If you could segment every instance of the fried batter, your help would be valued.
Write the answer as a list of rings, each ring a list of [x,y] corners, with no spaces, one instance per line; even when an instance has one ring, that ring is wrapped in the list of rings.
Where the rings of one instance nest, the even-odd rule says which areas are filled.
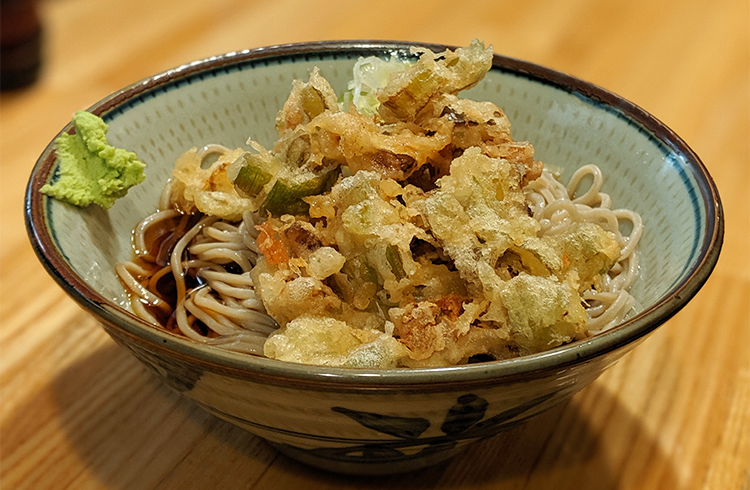
[[[540,223],[531,217],[523,187],[540,176],[544,165],[535,159],[532,144],[512,140],[509,119],[496,104],[458,98],[458,91],[477,85],[492,64],[492,51],[475,40],[469,47],[440,53],[416,49],[417,60],[402,70],[393,70],[387,83],[376,92],[379,104],[360,112],[355,105],[339,108],[335,92],[315,68],[308,82],[296,82],[276,121],[279,139],[271,152],[254,143],[257,152],[237,159],[246,171],[242,187],[255,208],[271,213],[259,228],[258,246],[264,255],[251,274],[267,311],[282,327],[266,341],[265,355],[279,359],[339,366],[379,367],[455,365],[481,354],[501,358],[543,350],[584,337],[587,318],[579,292],[595,287],[620,256],[615,236],[595,224],[583,223],[555,236],[540,236]],[[275,199],[273,208],[267,204],[280,185],[287,200]]]

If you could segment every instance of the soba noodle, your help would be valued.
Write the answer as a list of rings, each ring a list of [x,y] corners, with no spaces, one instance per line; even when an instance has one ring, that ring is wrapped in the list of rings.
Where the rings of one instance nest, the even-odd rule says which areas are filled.
[[[614,233],[620,248],[620,259],[602,279],[602,291],[591,289],[584,292],[583,299],[587,301],[588,331],[593,334],[606,331],[622,321],[635,304],[635,300],[628,292],[636,278],[638,271],[638,256],[635,250],[643,230],[643,225],[640,215],[632,211],[624,209],[610,210],[611,202],[609,195],[602,192],[603,176],[601,171],[596,165],[590,164],[580,168],[574,173],[566,187],[552,176],[548,169],[544,170],[542,176],[526,186],[525,191],[534,218],[538,220],[541,226],[540,235],[551,235],[563,233],[573,222],[590,222],[598,224],[607,231]],[[574,196],[587,176],[593,178],[590,187],[579,197]],[[626,234],[622,233],[628,222],[631,230]]]
[[[116,271],[131,296],[134,313],[148,322],[202,343],[233,351],[263,355],[263,342],[279,325],[265,313],[261,298],[255,292],[250,273],[260,254],[256,240],[259,233],[255,226],[262,222],[256,213],[246,212],[240,222],[230,223],[211,216],[203,216],[181,235],[171,250],[169,264],[159,266],[147,242],[147,236],[158,228],[187,218],[174,209],[169,199],[171,182],[166,185],[157,211],[140,222],[133,232],[133,243],[137,259],[117,264]],[[541,177],[529,183],[525,188],[528,204],[533,216],[541,225],[539,236],[561,234],[572,224],[578,222],[594,222],[615,235],[620,246],[621,258],[603,279],[601,290],[590,289],[581,296],[587,302],[588,330],[590,334],[602,333],[620,323],[633,308],[635,301],[628,291],[637,277],[638,267],[637,244],[644,228],[637,212],[621,209],[610,210],[611,198],[602,190],[603,174],[596,165],[586,165],[575,172],[565,187],[546,168]],[[177,294],[171,303],[164,300],[157,284],[166,276],[173,280]],[[216,144],[200,150],[201,158],[230,151]],[[198,284],[191,288],[185,283],[189,276]],[[581,193],[581,188],[587,179],[591,181],[590,186]],[[168,318],[166,323],[158,318]]]
[[[279,137],[270,150],[248,139],[252,152],[215,145],[189,150],[176,161],[172,179],[160,195],[158,210],[138,224],[132,236],[136,258],[115,268],[132,299],[133,311],[148,322],[189,339],[224,349],[313,364],[367,367],[426,367],[457,364],[487,357],[500,359],[537,352],[613,328],[627,316],[636,302],[628,292],[638,273],[637,244],[644,228],[638,214],[613,208],[610,196],[602,191],[604,177],[596,165],[583,166],[563,185],[535,158],[532,143],[513,140],[508,118],[496,104],[458,98],[459,91],[476,85],[492,66],[492,50],[476,40],[467,48],[437,53],[421,48],[412,51],[417,61],[359,59],[348,92],[339,97],[316,67],[306,82],[296,80],[274,123]]]

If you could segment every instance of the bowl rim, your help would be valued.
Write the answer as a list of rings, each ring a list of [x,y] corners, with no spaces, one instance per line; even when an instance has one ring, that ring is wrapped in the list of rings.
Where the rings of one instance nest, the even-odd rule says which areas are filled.
[[[722,246],[724,230],[723,210],[716,185],[700,159],[684,141],[663,123],[635,104],[605,89],[562,72],[523,60],[493,54],[493,69],[514,73],[611,107],[655,137],[666,147],[684,158],[697,183],[706,211],[706,239],[688,273],[657,302],[608,332],[540,353],[507,360],[439,368],[399,369],[384,370],[340,368],[303,365],[212,348],[157,329],[93,290],[64,260],[46,227],[45,197],[39,191],[55,166],[54,140],[61,134],[73,130],[69,122],[48,145],[35,164],[26,188],[24,211],[27,233],[36,255],[49,274],[74,300],[99,319],[113,337],[125,337],[151,351],[193,363],[206,369],[241,378],[251,378],[284,385],[330,386],[332,382],[349,388],[402,387],[411,386],[422,390],[451,384],[464,387],[478,383],[509,383],[539,376],[540,372],[560,371],[636,343],[677,313],[702,287],[715,267]],[[188,63],[143,79],[105,97],[86,110],[103,117],[125,102],[166,84],[224,67],[261,60],[280,60],[299,56],[345,54],[351,57],[407,51],[412,47],[426,47],[438,53],[457,46],[406,41],[345,40],[283,44],[227,53]]]

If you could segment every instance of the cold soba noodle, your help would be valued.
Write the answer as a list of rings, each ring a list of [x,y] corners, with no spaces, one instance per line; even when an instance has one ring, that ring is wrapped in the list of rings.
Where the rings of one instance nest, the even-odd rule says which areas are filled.
[[[279,325],[264,313],[263,302],[256,293],[249,273],[260,254],[256,241],[259,233],[255,227],[260,221],[255,213],[246,212],[239,223],[230,223],[214,217],[184,215],[173,209],[169,199],[169,185],[166,186],[157,212],[140,222],[134,231],[133,240],[138,260],[117,264],[117,273],[133,296],[132,305],[136,314],[149,322],[197,341],[231,350],[262,355],[264,341]],[[603,332],[621,322],[636,302],[628,292],[637,275],[638,261],[635,249],[643,229],[640,215],[628,210],[611,210],[609,195],[600,192],[603,179],[599,167],[588,165],[576,171],[567,188],[545,170],[541,177],[527,185],[525,190],[534,218],[540,222],[543,234],[558,234],[574,222],[587,221],[599,223],[617,235],[621,250],[621,259],[606,276],[604,289],[587,291],[583,297],[587,302],[588,328],[591,333]],[[594,176],[591,185],[583,195],[570,199],[585,175]],[[631,222],[631,233],[623,236],[620,224],[622,220]]]
[[[620,259],[603,278],[603,286],[598,290],[588,290],[581,296],[586,300],[588,317],[587,328],[591,333],[600,333],[613,327],[622,321],[635,304],[634,298],[628,293],[638,274],[638,256],[636,248],[643,230],[642,220],[639,214],[627,209],[610,210],[611,202],[610,197],[601,191],[603,176],[601,171],[596,165],[590,164],[577,169],[566,188],[545,169],[540,178],[528,184],[525,190],[534,218],[540,222],[542,234],[559,234],[572,223],[584,221],[597,223],[607,230],[615,234],[620,248]],[[587,174],[593,177],[590,188],[577,198],[575,194]],[[630,223],[630,232],[626,236],[622,233],[620,224],[623,220]]]
[[[249,273],[257,261],[259,251],[255,241],[258,235],[252,213],[248,212],[239,223],[229,223],[214,216],[188,215],[176,211],[170,200],[171,180],[161,194],[158,211],[140,222],[133,232],[133,244],[137,260],[116,265],[117,273],[133,297],[132,306],[137,315],[153,324],[200,342],[239,352],[262,354],[265,338],[279,326],[265,313],[261,299],[256,294]],[[229,150],[217,145],[211,145],[198,152],[201,159],[216,153],[225,153]]]
[[[469,48],[437,54],[424,49],[415,64],[364,58],[356,64],[354,79],[341,106],[326,80],[314,70],[308,83],[297,82],[275,123],[280,137],[272,151],[250,141],[254,153],[213,145],[189,151],[179,159],[160,199],[158,211],[140,222],[132,234],[136,259],[116,265],[117,273],[130,294],[134,313],[157,327],[218,348],[296,362],[349,367],[429,367],[511,357],[537,352],[610,329],[631,313],[635,301],[628,292],[638,273],[637,244],[643,229],[639,214],[626,210],[612,210],[609,196],[601,191],[604,177],[594,164],[577,169],[566,187],[534,157],[532,145],[509,138],[510,125],[502,111],[492,104],[459,99],[454,93],[478,83],[491,64],[491,51],[474,42]],[[427,72],[442,83],[425,97],[413,82]],[[367,79],[372,71],[380,73],[384,86]]]

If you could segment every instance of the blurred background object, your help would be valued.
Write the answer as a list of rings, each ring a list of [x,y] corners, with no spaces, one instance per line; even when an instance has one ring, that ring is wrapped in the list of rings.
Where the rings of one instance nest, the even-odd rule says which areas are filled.
[[[0,0],[0,89],[4,90],[20,88],[35,82],[39,75],[42,63],[42,27],[36,1],[32,0]]]

